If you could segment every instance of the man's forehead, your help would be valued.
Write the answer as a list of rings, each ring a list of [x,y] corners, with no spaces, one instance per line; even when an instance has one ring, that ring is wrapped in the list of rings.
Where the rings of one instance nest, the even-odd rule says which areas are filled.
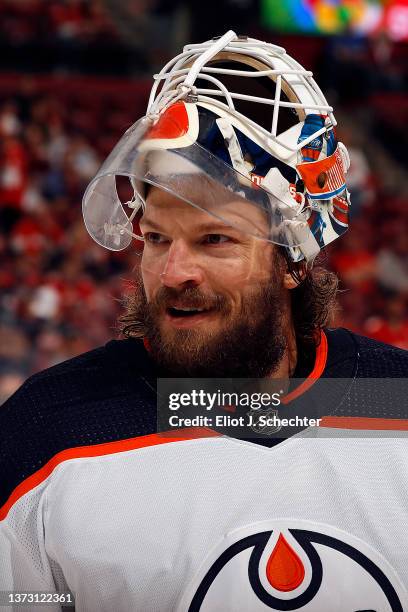
[[[174,204],[178,201],[185,203],[192,203],[203,208],[207,208],[211,206],[221,205],[229,202],[234,199],[240,199],[240,196],[234,193],[225,186],[211,179],[202,173],[201,175],[175,175],[163,182],[163,187],[159,186],[162,181],[158,180],[158,185],[146,185],[147,192],[146,196],[146,200],[156,205],[163,205]]]
[[[198,185],[192,185],[190,190],[175,194],[156,187],[149,187],[146,199],[146,208],[142,218],[145,223],[149,222],[160,223],[177,221],[191,224],[211,227],[217,225],[221,229],[223,225],[227,227],[234,227],[246,233],[254,234],[258,231],[264,235],[267,225],[267,216],[264,211],[255,206],[239,195],[230,192],[226,189],[218,189],[207,184],[207,190]]]

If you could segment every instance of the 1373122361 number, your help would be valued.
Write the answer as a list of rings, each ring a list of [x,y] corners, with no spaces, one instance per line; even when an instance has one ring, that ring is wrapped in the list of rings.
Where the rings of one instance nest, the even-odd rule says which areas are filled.
[[[74,598],[71,592],[43,592],[33,591],[21,592],[9,591],[4,598],[4,591],[2,599],[6,599],[5,603],[6,605],[21,604],[44,604],[48,603],[52,604],[55,603],[74,606]]]

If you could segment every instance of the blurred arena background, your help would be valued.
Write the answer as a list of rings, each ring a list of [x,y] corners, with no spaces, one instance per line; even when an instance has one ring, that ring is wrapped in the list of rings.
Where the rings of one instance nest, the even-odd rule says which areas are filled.
[[[0,0],[0,404],[32,373],[101,344],[116,334],[115,323],[136,256],[130,252],[111,254],[95,245],[84,231],[81,215],[81,200],[85,186],[125,129],[144,113],[152,74],[188,42],[201,42],[230,29],[283,46],[308,69],[312,69],[335,111],[340,127],[338,134],[350,151],[352,164],[348,182],[352,197],[352,230],[327,251],[327,264],[339,273],[342,289],[337,324],[408,350],[408,179],[405,166],[408,135],[407,59],[408,29],[408,0],[208,0],[196,3],[177,0]]]

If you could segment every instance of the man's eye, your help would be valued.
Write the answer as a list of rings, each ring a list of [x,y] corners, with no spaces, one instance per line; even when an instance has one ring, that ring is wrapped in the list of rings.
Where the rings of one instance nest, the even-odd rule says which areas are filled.
[[[230,241],[231,239],[227,236],[220,234],[209,234],[204,238],[204,243],[209,244],[216,245],[225,243]]]
[[[148,232],[144,234],[144,240],[147,242],[154,244],[161,244],[165,242],[166,242],[166,238],[161,234],[156,232]]]

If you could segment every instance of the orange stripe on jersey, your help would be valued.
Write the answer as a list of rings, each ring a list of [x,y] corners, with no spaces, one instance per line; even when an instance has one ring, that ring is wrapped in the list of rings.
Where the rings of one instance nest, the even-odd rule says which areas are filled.
[[[321,419],[320,427],[359,430],[369,430],[408,431],[408,419],[389,419],[365,417],[342,417],[328,416]]]
[[[328,343],[327,338],[323,330],[321,329],[320,342],[316,350],[316,355],[314,367],[312,371],[307,378],[307,379],[291,392],[282,398],[281,404],[287,404],[297,398],[308,390],[321,376],[325,368],[327,360],[328,350]]]
[[[6,502],[0,509],[0,520],[5,519],[12,506],[24,495],[47,479],[58,465],[68,460],[80,458],[96,457],[164,444],[201,438],[221,436],[218,432],[205,428],[185,428],[177,431],[177,436],[171,431],[111,442],[80,447],[68,448],[56,454],[41,468],[19,484],[14,490]]]

